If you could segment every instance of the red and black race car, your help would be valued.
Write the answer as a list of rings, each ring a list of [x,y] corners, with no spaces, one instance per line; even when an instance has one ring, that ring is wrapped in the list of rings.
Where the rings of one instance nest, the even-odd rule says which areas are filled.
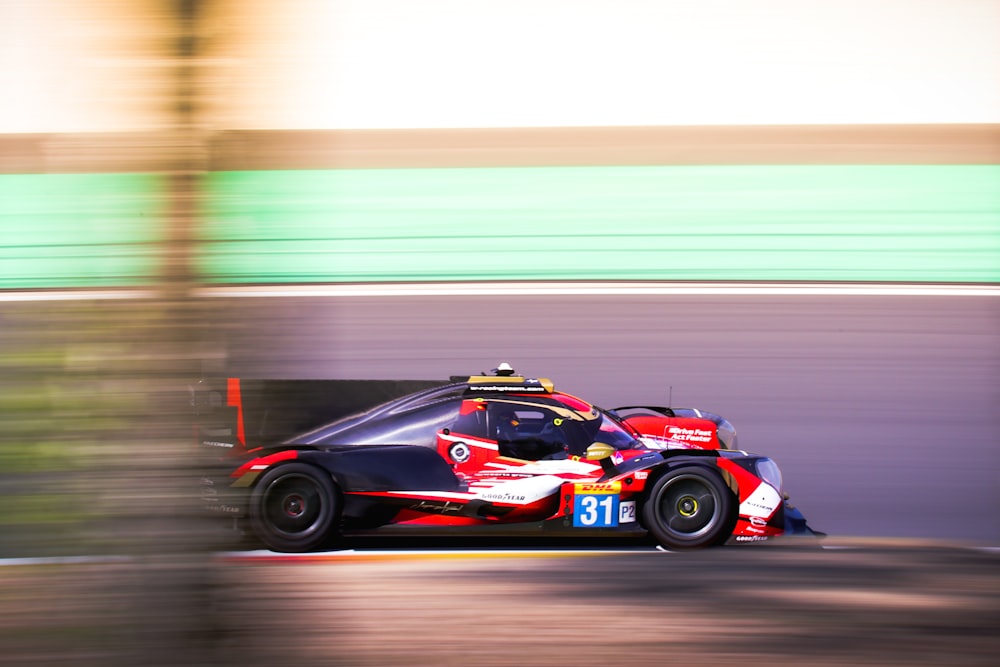
[[[263,544],[276,551],[303,552],[334,544],[339,536],[372,532],[422,531],[438,534],[536,534],[540,531],[586,535],[647,534],[669,550],[765,540],[788,533],[813,534],[799,512],[785,503],[780,470],[773,460],[736,449],[736,435],[731,423],[716,415],[694,409],[636,406],[605,410],[555,388],[549,379],[521,377],[503,363],[491,374],[454,377],[449,382],[301,381],[242,381],[233,377],[216,386],[203,382],[193,391],[203,451],[212,451],[212,471],[203,477],[203,497],[209,509],[245,520]],[[394,395],[371,409],[334,419],[338,410]],[[303,429],[290,437],[279,435],[295,428]]]

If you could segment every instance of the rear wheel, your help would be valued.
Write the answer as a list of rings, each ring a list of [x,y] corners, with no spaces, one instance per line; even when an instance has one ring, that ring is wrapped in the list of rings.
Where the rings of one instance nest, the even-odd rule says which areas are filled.
[[[662,546],[672,549],[692,549],[717,545],[729,538],[735,524],[735,496],[721,477],[712,470],[698,466],[685,466],[669,472],[655,482],[650,491],[642,511],[645,526]]]
[[[251,524],[256,534],[266,546],[276,551],[297,552],[309,551],[318,547],[329,538],[340,511],[336,486],[328,473],[311,465],[300,463],[289,463],[277,467],[264,474],[254,489],[250,501],[250,514]]]

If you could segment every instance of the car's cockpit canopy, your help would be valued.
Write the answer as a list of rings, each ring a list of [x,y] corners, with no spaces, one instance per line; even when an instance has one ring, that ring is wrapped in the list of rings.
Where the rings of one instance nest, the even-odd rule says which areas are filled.
[[[362,414],[346,418],[314,430],[290,441],[297,444],[320,445],[359,445],[398,444],[434,447],[440,434],[458,434],[476,439],[496,442],[501,456],[532,460],[585,455],[587,447],[596,442],[607,444],[617,450],[644,448],[620,422],[607,413],[573,396],[555,392],[550,381],[508,377],[483,376],[427,390],[385,403]]]

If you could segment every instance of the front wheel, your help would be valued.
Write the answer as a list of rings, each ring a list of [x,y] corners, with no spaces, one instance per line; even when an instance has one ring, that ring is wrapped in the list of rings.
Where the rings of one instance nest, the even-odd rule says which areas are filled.
[[[720,544],[729,538],[735,524],[735,496],[721,477],[712,470],[698,466],[687,466],[670,471],[653,484],[642,510],[645,526],[661,545],[670,549],[690,549],[707,547]]]
[[[290,552],[302,552],[315,549],[328,539],[339,513],[339,502],[336,488],[329,474],[311,465],[300,463],[289,463],[277,467],[265,473],[253,490],[250,501],[250,519],[254,532],[266,546],[275,551]]]

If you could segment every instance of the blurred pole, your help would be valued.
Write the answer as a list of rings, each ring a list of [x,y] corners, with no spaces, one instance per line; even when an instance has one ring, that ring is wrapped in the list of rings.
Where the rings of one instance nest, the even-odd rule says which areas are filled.
[[[199,13],[209,0],[171,0],[174,5],[176,28],[174,55],[176,60],[175,89],[170,101],[173,109],[175,142],[168,189],[170,209],[162,291],[162,297],[167,301],[188,304],[192,287],[196,280],[194,265],[195,238],[200,196],[200,181],[205,171],[204,140],[200,135],[198,123],[199,101],[198,97]],[[182,319],[177,334],[178,342],[184,342],[189,334]]]
[[[147,337],[151,345],[148,366],[141,371],[147,391],[150,442],[135,443],[144,449],[138,454],[129,486],[141,514],[128,523],[136,527],[134,589],[130,596],[133,608],[132,627],[121,655],[123,665],[217,665],[222,663],[213,647],[219,642],[219,620],[212,617],[212,578],[208,520],[200,515],[197,499],[199,474],[193,446],[191,412],[186,388],[199,377],[203,319],[192,291],[198,280],[195,259],[205,163],[205,143],[199,123],[200,20],[208,0],[167,0],[173,73],[166,97],[174,119],[166,165],[167,227],[162,250],[163,261],[150,316],[146,319]]]

